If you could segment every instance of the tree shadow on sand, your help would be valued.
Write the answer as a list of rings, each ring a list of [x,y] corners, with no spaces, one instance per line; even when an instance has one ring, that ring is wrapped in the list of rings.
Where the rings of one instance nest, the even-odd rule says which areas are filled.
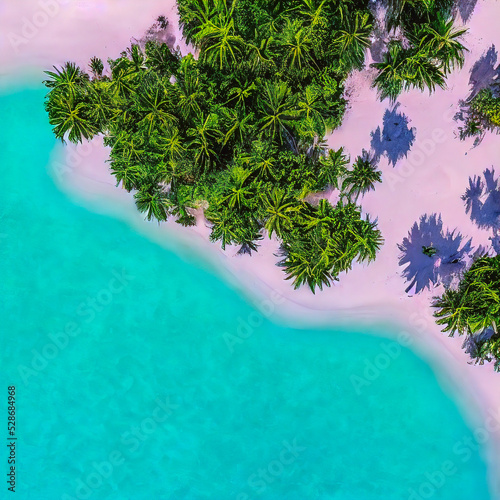
[[[382,132],[379,126],[371,135],[371,146],[378,160],[384,154],[387,156],[389,163],[395,166],[398,160],[407,156],[415,139],[415,129],[408,126],[409,120],[407,116],[402,113],[398,113],[399,102],[391,109],[387,109],[384,114]]]
[[[419,223],[415,222],[407,236],[398,247],[401,252],[399,266],[406,266],[401,273],[409,284],[404,292],[408,293],[414,287],[414,293],[418,293],[426,288],[430,289],[442,283],[448,286],[452,283],[453,279],[463,271],[473,256],[473,248],[470,239],[463,244],[463,235],[454,231],[444,231],[441,216],[436,214],[429,215],[425,214],[421,217]]]
[[[487,169],[483,172],[483,177],[479,176],[469,177],[469,185],[461,199],[465,202],[466,212],[477,226],[482,229],[493,229],[496,233],[500,227],[500,193],[498,177],[495,178],[495,173],[493,168]]]
[[[500,65],[497,65],[498,54],[494,45],[492,45],[474,64],[470,72],[469,86],[470,84],[472,86],[471,93],[467,99],[468,101],[478,94],[483,89],[488,88],[499,81],[500,73]]]
[[[459,13],[461,18],[464,23],[468,22],[476,6],[478,0],[457,0],[455,9]]]

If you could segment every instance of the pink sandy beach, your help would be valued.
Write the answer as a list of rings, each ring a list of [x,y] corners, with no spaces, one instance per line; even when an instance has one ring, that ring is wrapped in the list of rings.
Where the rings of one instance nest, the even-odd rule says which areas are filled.
[[[480,0],[468,24],[466,65],[448,78],[448,89],[436,91],[433,95],[411,92],[401,96],[399,111],[405,114],[416,131],[416,139],[409,154],[392,167],[383,155],[380,164],[384,182],[362,199],[363,210],[377,219],[386,241],[376,261],[368,266],[357,265],[333,287],[315,295],[304,288],[296,291],[285,281],[274,254],[278,248],[276,241],[264,239],[258,253],[251,256],[236,256],[236,247],[223,250],[208,241],[209,230],[200,215],[196,228],[185,229],[172,222],[160,226],[144,222],[135,209],[131,195],[116,187],[105,163],[108,153],[100,139],[76,148],[58,146],[54,152],[51,173],[56,181],[79,202],[92,209],[119,217],[156,241],[178,251],[200,254],[236,288],[258,306],[277,292],[285,298],[271,315],[272,319],[295,326],[302,324],[371,326],[396,325],[388,330],[388,336],[403,331],[411,333],[411,347],[430,363],[440,382],[460,403],[465,417],[474,429],[483,430],[492,414],[500,418],[500,374],[494,373],[491,365],[473,366],[468,364],[469,358],[461,349],[462,339],[450,339],[435,325],[430,306],[431,297],[441,292],[441,287],[409,297],[399,264],[398,246],[422,214],[440,213],[445,227],[451,230],[456,228],[475,245],[490,246],[491,233],[477,228],[466,213],[462,197],[470,177],[481,174],[489,166],[500,168],[500,136],[489,134],[478,147],[472,148],[472,141],[459,141],[453,116],[458,110],[458,102],[470,93],[469,79],[471,66],[493,45],[500,47],[500,1]],[[139,2],[132,0],[54,0],[40,1],[0,2],[0,86],[10,84],[24,75],[40,79],[43,70],[70,59],[85,67],[91,56],[115,57],[126,47],[132,36],[140,38],[159,14],[167,15],[183,54],[189,49],[180,40],[174,1],[154,0]],[[348,82],[350,106],[342,126],[329,137],[329,146],[336,148],[343,146],[353,158],[370,147],[370,133],[380,126],[389,102],[379,102],[375,91],[370,88],[373,72],[367,69],[351,76]],[[492,491],[495,498],[500,498],[500,429],[488,432],[487,446]]]

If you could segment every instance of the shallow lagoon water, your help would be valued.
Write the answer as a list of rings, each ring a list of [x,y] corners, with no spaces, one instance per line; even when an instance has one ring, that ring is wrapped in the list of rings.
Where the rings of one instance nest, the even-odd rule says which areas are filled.
[[[84,209],[57,189],[46,169],[54,143],[42,104],[45,90],[28,88],[0,96],[0,114],[4,130],[0,137],[0,221],[1,276],[0,377],[3,387],[16,384],[18,397],[17,498],[39,500],[86,498],[108,500],[179,499],[286,499],[385,500],[410,498],[413,490],[440,500],[489,499],[486,466],[477,450],[467,455],[461,443],[473,436],[454,403],[438,384],[431,368],[406,348],[369,385],[356,390],[352,375],[362,375],[367,361],[372,360],[391,342],[380,336],[351,331],[294,330],[271,323],[206,267],[154,244],[122,222]],[[438,473],[449,460],[455,468],[438,488]],[[239,330],[247,332],[243,342],[227,343]]]

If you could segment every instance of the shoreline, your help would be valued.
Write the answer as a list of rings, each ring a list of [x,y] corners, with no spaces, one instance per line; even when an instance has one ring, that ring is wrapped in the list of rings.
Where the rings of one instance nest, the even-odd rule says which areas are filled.
[[[390,305],[382,300],[369,306],[335,307],[325,299],[315,307],[293,297],[297,292],[278,274],[281,281],[264,280],[248,270],[258,267],[263,272],[274,275],[281,270],[255,264],[251,268],[253,257],[230,255],[208,241],[209,229],[199,220],[197,226],[185,228],[171,220],[160,226],[152,222],[146,222],[136,210],[130,194],[114,185],[114,178],[102,168],[107,149],[96,143],[91,154],[58,185],[73,201],[95,212],[119,219],[147,238],[216,275],[247,300],[265,317],[272,322],[295,329],[362,331],[366,334],[380,336],[391,342],[398,342],[398,335],[407,334],[411,340],[407,347],[431,367],[439,384],[455,403],[470,428],[480,434],[487,419],[493,416],[500,422],[500,378],[491,365],[468,365],[469,357],[461,348],[462,338],[448,338],[434,322],[429,301],[429,292],[412,297],[404,296]],[[491,498],[500,498],[500,485],[498,479],[500,472],[500,428],[490,434],[489,439],[484,445],[490,478]],[[283,300],[270,315],[264,313],[261,306],[277,293]],[[54,154],[53,163],[65,158],[67,165],[70,160],[59,145]],[[263,257],[272,258],[272,249],[268,242]],[[306,291],[314,299],[322,296],[320,291],[314,296]]]
[[[371,331],[385,331],[391,339],[401,331],[411,332],[414,341],[410,348],[430,365],[440,384],[451,396],[472,429],[480,429],[490,413],[500,414],[500,374],[494,373],[491,365],[473,366],[467,364],[469,357],[461,349],[462,338],[447,338],[433,321],[429,300],[441,287],[411,297],[404,292],[405,284],[398,261],[398,245],[422,213],[442,213],[444,226],[452,230],[457,227],[465,236],[472,237],[474,245],[487,244],[489,233],[474,226],[466,212],[460,196],[466,188],[469,176],[478,175],[496,159],[500,170],[500,137],[489,133],[477,148],[472,148],[472,141],[462,142],[452,134],[457,125],[452,119],[460,100],[469,94],[469,70],[490,45],[500,46],[500,37],[495,20],[500,18],[500,4],[491,0],[481,0],[467,24],[470,30],[465,42],[469,49],[464,68],[449,75],[447,90],[437,90],[432,96],[414,91],[401,95],[398,112],[406,115],[417,133],[412,148],[393,168],[383,156],[380,165],[384,182],[360,200],[364,212],[378,218],[385,241],[376,261],[367,266],[356,265],[350,273],[341,275],[340,282],[315,295],[306,289],[294,290],[275,263],[276,240],[263,239],[258,253],[251,256],[235,256],[237,249],[231,246],[223,253],[219,245],[208,242],[209,231],[201,219],[195,228],[184,228],[171,221],[158,228],[155,223],[146,223],[136,211],[130,194],[117,187],[104,162],[108,154],[97,139],[87,153],[57,146],[51,161],[53,175],[59,187],[77,202],[92,210],[119,218],[149,238],[204,267],[208,267],[257,307],[275,291],[285,298],[269,319],[287,326],[336,329],[344,327],[359,330],[368,326]],[[160,14],[172,17],[176,2],[155,0],[146,7],[127,0],[117,7],[100,0],[93,9],[85,1],[70,5],[59,1],[60,11],[15,51],[0,51],[0,65],[4,72],[0,77],[0,86],[9,85],[9,73],[21,81],[24,69],[30,64],[29,77],[68,59],[86,66],[90,57],[96,55],[104,58],[115,56],[129,44],[132,35],[141,36]],[[370,135],[381,123],[389,102],[380,103],[370,88],[370,69],[352,74],[347,83],[351,91],[349,106],[341,127],[327,138],[330,148],[344,146],[352,158],[370,146]],[[488,467],[493,498],[500,498],[500,430],[490,435],[486,445]],[[2,20],[12,33],[22,34],[24,5],[8,13]],[[40,11],[39,3],[32,1],[33,16]],[[177,45],[179,41],[179,28],[172,23]],[[423,162],[417,159],[415,152],[422,152]]]

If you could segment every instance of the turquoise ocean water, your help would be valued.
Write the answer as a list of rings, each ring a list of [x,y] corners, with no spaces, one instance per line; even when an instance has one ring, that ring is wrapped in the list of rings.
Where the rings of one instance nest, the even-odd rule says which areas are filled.
[[[351,376],[362,375],[365,363],[381,353],[388,340],[358,332],[289,330],[265,320],[219,278],[194,262],[153,244],[123,223],[80,207],[56,188],[47,170],[54,142],[42,105],[44,90],[27,88],[0,96],[0,261],[0,361],[1,421],[6,421],[7,385],[17,386],[17,493],[13,496],[1,480],[0,498],[44,500],[93,499],[113,500],[212,499],[219,500],[280,499],[391,500],[433,498],[446,500],[489,499],[486,467],[478,450],[468,453],[462,443],[473,436],[454,403],[439,386],[429,366],[405,348],[376,379],[357,391]],[[0,471],[7,471],[6,454],[2,451]]]

